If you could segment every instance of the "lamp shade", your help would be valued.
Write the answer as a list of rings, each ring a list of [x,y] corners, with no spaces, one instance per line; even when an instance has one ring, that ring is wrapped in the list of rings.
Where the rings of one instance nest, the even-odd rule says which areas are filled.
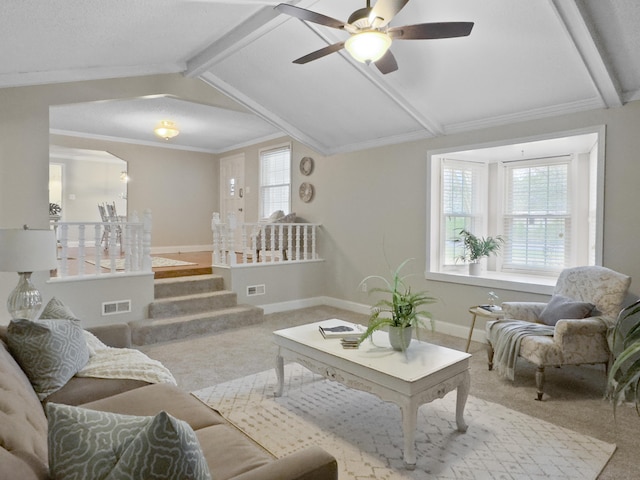
[[[360,62],[366,63],[371,62],[375,62],[381,58],[387,51],[391,45],[392,41],[391,37],[385,33],[375,30],[368,30],[352,35],[345,43],[346,50],[351,54],[353,58]]]
[[[52,230],[10,229],[0,229],[0,271],[11,272],[32,272],[53,269],[57,267],[57,251],[55,235]]]

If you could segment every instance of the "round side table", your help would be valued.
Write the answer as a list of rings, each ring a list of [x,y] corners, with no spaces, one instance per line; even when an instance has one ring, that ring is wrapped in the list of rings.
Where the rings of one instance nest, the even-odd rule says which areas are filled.
[[[471,324],[468,338],[465,351],[468,353],[476,319],[477,316],[494,319],[499,319],[503,318],[503,314],[502,309],[498,307],[496,310],[490,311],[479,306],[474,306],[469,308],[469,312],[472,316],[472,320]]]

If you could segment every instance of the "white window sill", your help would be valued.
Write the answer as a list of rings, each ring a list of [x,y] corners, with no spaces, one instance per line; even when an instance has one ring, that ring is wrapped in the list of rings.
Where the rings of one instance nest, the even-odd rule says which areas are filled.
[[[454,273],[426,272],[424,277],[428,280],[492,288],[547,295],[552,295],[556,282],[556,278],[527,275],[518,275],[485,271],[479,276],[473,276],[463,273]]]

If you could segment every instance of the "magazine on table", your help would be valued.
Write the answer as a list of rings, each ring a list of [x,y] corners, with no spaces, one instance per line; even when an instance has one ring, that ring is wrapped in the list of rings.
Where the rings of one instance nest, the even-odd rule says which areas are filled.
[[[337,319],[331,319],[324,322],[319,326],[319,330],[324,338],[335,338],[358,337],[367,330],[365,327],[361,325],[352,323]]]
[[[496,305],[480,305],[479,307],[489,312],[494,313],[501,313],[502,309],[500,306]]]

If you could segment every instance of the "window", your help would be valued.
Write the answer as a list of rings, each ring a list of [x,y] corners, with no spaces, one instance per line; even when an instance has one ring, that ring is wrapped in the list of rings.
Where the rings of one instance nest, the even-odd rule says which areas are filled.
[[[290,212],[291,192],[291,145],[287,145],[263,150],[259,152],[260,160],[260,217],[264,219],[279,209],[286,213]]]
[[[458,239],[460,230],[465,229],[479,236],[503,236],[506,241],[498,255],[485,260],[483,279],[549,284],[561,270],[570,266],[595,264],[601,258],[602,210],[602,187],[601,174],[604,170],[603,127],[577,134],[513,144],[429,153],[428,237],[427,254],[427,277],[444,279],[440,275],[456,275],[460,284],[468,281],[468,266],[459,260],[464,246]]]

